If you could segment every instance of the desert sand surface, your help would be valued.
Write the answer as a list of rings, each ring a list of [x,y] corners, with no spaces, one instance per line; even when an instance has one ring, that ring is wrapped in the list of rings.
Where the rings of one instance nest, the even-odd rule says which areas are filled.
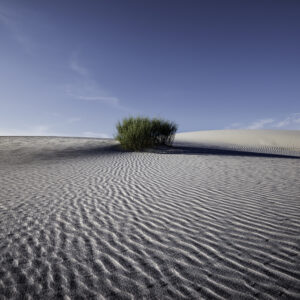
[[[284,155],[299,155],[300,151],[300,130],[212,130],[208,131],[201,131],[180,133],[175,135],[174,145],[191,147],[227,150],[234,150],[247,152],[264,153]]]
[[[190,138],[180,134],[175,137],[175,147],[143,152],[126,152],[120,150],[117,143],[108,139],[63,138],[53,137],[0,137],[0,299],[299,299],[300,291],[300,176],[299,133],[293,132],[290,140],[280,144],[272,144],[276,138],[271,136],[265,145],[266,139],[248,144],[250,137],[243,140],[226,138],[222,141],[215,139],[203,141],[193,133]],[[265,132],[261,132],[264,137],[269,135]]]

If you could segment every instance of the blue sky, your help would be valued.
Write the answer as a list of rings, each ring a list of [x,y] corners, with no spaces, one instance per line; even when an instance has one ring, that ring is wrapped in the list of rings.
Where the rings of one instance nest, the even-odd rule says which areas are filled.
[[[115,132],[115,123],[128,115],[141,115],[166,118],[178,123],[180,132],[234,128],[265,129],[300,129],[300,0],[275,1],[259,0],[182,1],[170,0],[61,0],[57,1],[23,0],[0,0],[0,135],[50,135],[112,137]]]

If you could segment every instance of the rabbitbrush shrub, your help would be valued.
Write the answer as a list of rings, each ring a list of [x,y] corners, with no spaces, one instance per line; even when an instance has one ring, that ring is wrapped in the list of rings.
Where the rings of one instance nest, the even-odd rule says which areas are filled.
[[[143,117],[137,117],[135,118],[131,117],[129,118],[125,118],[122,122],[118,122],[116,126],[118,132],[116,138],[124,149],[137,151],[156,146],[161,145],[166,145],[171,146],[174,139],[174,136],[177,130],[177,126],[175,123],[161,119],[151,119]]]

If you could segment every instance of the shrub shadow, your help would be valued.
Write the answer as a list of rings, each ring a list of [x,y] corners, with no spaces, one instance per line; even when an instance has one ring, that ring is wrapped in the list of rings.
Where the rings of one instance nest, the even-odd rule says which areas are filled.
[[[194,147],[174,146],[170,147],[164,146],[166,147],[158,147],[154,149],[146,151],[149,152],[163,154],[167,154],[198,155],[207,155],[230,156],[253,157],[262,157],[281,158],[300,159],[300,156],[288,154],[283,154],[267,153],[244,151],[240,150],[220,149],[201,147]]]

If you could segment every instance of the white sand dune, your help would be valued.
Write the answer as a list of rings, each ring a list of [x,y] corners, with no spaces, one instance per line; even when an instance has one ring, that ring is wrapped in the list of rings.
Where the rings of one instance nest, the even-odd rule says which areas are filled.
[[[113,140],[43,137],[0,137],[0,299],[249,299],[299,299],[300,285],[300,158],[249,155],[242,152],[238,155],[225,151],[197,152],[181,148],[145,153],[135,153],[120,151]],[[297,143],[292,142],[283,148],[297,149]],[[254,147],[265,147],[258,143]],[[252,144],[246,145],[253,149]]]
[[[180,133],[175,135],[174,145],[179,146],[195,147],[217,149],[221,149],[256,152],[263,153],[270,153],[286,155],[300,154],[300,130],[212,130],[210,131],[201,131]]]

